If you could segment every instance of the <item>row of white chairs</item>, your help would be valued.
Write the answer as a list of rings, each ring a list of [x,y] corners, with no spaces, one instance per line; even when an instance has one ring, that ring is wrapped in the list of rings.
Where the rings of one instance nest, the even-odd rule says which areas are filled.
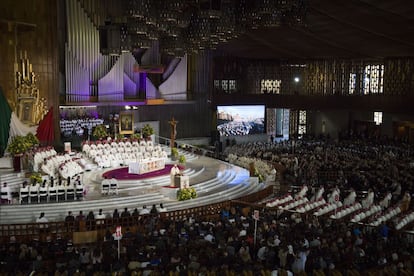
[[[66,186],[62,185],[52,186],[48,186],[32,185],[28,187],[21,187],[19,194],[19,203],[31,203],[50,202],[54,200],[56,202],[65,201],[71,198],[75,199],[79,199],[83,197],[84,193],[84,187],[81,183],[81,185],[72,185]]]
[[[117,180],[113,179],[109,180],[110,179],[104,179],[101,183],[101,194],[104,195],[109,195],[114,194],[118,195],[118,184]]]

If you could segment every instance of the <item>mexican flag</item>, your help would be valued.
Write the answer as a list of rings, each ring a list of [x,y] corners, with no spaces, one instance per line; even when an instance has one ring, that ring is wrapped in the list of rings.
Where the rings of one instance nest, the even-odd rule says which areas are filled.
[[[24,136],[31,132],[37,136],[41,144],[49,144],[54,141],[53,116],[53,112],[51,108],[48,113],[42,120],[39,124],[39,126],[28,126],[20,121],[16,114],[12,110],[7,101],[4,95],[2,87],[0,87],[0,156],[3,156],[8,144],[14,136],[20,135]]]

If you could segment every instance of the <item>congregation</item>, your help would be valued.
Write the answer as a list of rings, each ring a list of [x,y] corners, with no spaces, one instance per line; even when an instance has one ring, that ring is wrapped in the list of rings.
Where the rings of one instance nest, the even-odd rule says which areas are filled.
[[[413,193],[412,149],[404,144],[380,144],[364,141],[332,141],[302,140],[296,141],[293,150],[291,141],[276,143],[255,143],[235,145],[225,150],[234,154],[259,158],[284,167],[285,171],[278,171],[280,183],[288,189],[286,193],[280,192],[251,206],[234,204],[222,210],[216,218],[190,217],[180,220],[171,220],[160,215],[164,207],[135,209],[131,214],[127,209],[122,212],[114,210],[112,214],[103,214],[101,209],[96,216],[92,210],[86,217],[81,213],[75,217],[70,212],[65,220],[69,223],[85,220],[87,229],[106,229],[105,238],[94,244],[75,246],[69,237],[48,238],[44,243],[37,240],[27,243],[20,243],[12,240],[1,248],[2,271],[11,273],[26,272],[34,269],[59,275],[104,275],[109,271],[127,275],[290,275],[357,275],[364,270],[387,275],[411,275],[413,270],[413,235],[410,231],[413,220],[398,228],[403,215],[408,219],[413,213],[410,198]],[[106,219],[118,220],[126,230],[123,236],[120,258],[117,258],[117,244],[113,236],[113,229],[105,228]],[[346,211],[348,207],[356,208],[359,202],[364,213],[381,207],[374,220],[363,220],[361,212],[352,220]],[[327,204],[336,204],[340,202],[343,207],[335,209],[339,213],[321,212]],[[310,205],[319,201],[324,203],[313,208],[315,212],[310,212]],[[260,210],[260,218],[255,221],[254,210]],[[305,198],[311,199],[298,205],[292,204]],[[396,211],[398,207],[399,213],[387,215],[386,210]],[[18,261],[26,264],[17,268],[14,264]],[[294,205],[290,209],[278,201]],[[273,206],[266,203],[277,201]],[[45,221],[44,214],[38,218]],[[343,211],[343,216],[335,216]]]

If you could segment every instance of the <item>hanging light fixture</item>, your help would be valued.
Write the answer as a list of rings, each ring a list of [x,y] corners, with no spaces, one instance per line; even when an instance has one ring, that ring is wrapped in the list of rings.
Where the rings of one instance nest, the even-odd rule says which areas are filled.
[[[218,45],[232,40],[246,32],[261,28],[274,28],[283,24],[302,25],[307,9],[307,0],[199,0],[127,0],[125,13],[127,36],[124,48],[130,47],[131,49],[151,47],[153,41],[159,41],[161,52],[168,55],[177,55],[181,56],[185,53],[196,53],[205,49],[216,49]]]

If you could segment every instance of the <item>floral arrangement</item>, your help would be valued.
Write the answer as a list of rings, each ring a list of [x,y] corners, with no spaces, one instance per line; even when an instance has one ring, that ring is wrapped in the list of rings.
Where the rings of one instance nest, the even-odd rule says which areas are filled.
[[[139,140],[137,139],[141,139],[141,134],[137,133],[135,133],[131,135],[130,138],[130,139],[134,139],[132,140],[136,139]]]
[[[33,172],[30,176],[30,182],[34,184],[37,183],[42,183],[42,176],[41,174],[37,172]]]
[[[17,135],[19,136],[14,136],[11,141],[7,148],[7,151],[13,155],[23,154],[33,146],[32,142],[26,137],[28,136],[21,136]]]
[[[33,133],[29,132],[25,137],[27,141],[27,142],[31,143],[32,147],[33,145],[37,145],[39,144],[39,140],[38,139]]]
[[[255,167],[254,174],[255,177],[258,177],[259,183],[263,183],[265,181],[265,177],[261,174],[260,174],[259,170]]]
[[[226,160],[230,163],[247,169],[249,168],[249,164],[254,163],[255,169],[254,176],[259,177],[259,182],[263,182],[266,178],[268,176],[272,174],[272,167],[262,160],[259,159],[246,157],[242,156],[238,156],[234,154],[229,154]]]
[[[174,159],[178,158],[178,153],[179,155],[178,150],[178,149],[174,147],[172,148],[171,149],[171,158]]]
[[[181,201],[192,199],[197,197],[197,195],[196,190],[192,187],[187,188],[179,189],[177,192],[177,198],[180,202]]]
[[[186,160],[186,157],[184,155],[180,155],[178,158],[178,162],[181,164],[185,164]]]
[[[108,133],[105,125],[101,124],[102,125],[97,125],[94,129],[92,135],[97,138],[100,139],[104,138],[108,136]]]
[[[142,135],[144,138],[148,138],[149,137],[153,134],[154,134],[154,130],[151,125],[147,124],[145,124],[141,130]]]
[[[120,140],[124,138],[125,137],[124,134],[117,133],[115,138],[118,140]]]

